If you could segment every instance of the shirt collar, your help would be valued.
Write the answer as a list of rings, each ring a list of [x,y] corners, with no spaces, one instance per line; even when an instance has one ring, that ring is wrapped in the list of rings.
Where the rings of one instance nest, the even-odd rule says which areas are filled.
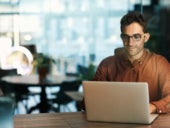
[[[121,58],[122,60],[123,58],[123,61],[127,63],[131,63],[127,57],[126,54],[125,49],[124,48],[120,50],[122,51],[115,55]],[[144,49],[142,56],[138,59],[133,62],[139,62],[137,63],[142,64],[145,58],[146,57],[149,50],[148,49]]]

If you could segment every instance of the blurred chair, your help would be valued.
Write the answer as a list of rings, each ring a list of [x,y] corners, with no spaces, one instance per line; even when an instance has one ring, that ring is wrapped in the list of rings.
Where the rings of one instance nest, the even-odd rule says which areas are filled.
[[[16,107],[16,109],[19,113],[18,104],[18,103],[22,103],[24,106],[27,113],[28,110],[28,104],[29,96],[32,96],[39,95],[39,93],[36,93],[29,91],[27,87],[25,86],[14,84],[8,85],[10,84],[4,81],[0,80],[0,86],[2,90],[4,96],[9,96],[15,99]],[[1,78],[5,76],[20,75],[17,73],[17,69],[0,69],[0,78]]]
[[[17,86],[12,85],[12,86],[7,83],[7,82],[0,80],[0,85],[4,96],[8,96],[14,98],[15,100],[15,104],[16,108],[18,107],[17,104],[19,101],[22,101],[26,99],[25,94],[29,92],[28,91],[27,88],[23,88],[22,86],[19,90],[20,90],[19,92],[17,88],[15,87]],[[0,69],[0,78],[4,77],[5,76],[19,75],[17,73],[17,69]]]
[[[56,107],[58,108],[54,107],[52,107],[52,110],[56,112],[62,112],[62,110],[64,111],[68,110],[66,111],[71,111],[68,106],[68,104],[74,101],[71,97],[69,97],[66,93],[67,91],[71,92],[69,91],[78,91],[79,88],[81,84],[81,81],[77,80],[75,81],[63,82],[60,87],[59,93],[58,91],[56,94],[53,94],[57,96],[56,97],[55,99],[50,99],[51,102],[52,100],[52,106],[54,106],[55,102],[58,106]]]
[[[15,46],[8,49],[8,51],[0,58],[1,60],[1,69],[3,70],[0,74],[2,74],[1,76],[10,75],[12,75],[7,73],[9,70],[11,73],[11,70],[15,69],[16,73],[13,74],[16,75],[30,75],[32,73],[33,65],[32,66],[33,59],[33,55],[30,51],[30,50],[23,46]],[[17,104],[19,102],[24,102],[25,109],[28,105],[28,100],[30,95],[31,96],[39,95],[39,93],[30,91],[29,88],[15,85],[15,88],[13,87],[6,86],[8,85],[5,86],[9,88],[5,90],[7,91],[8,89],[9,91],[5,93],[7,94],[9,92],[15,92],[15,96]],[[31,47],[33,47],[32,45]],[[35,50],[35,47],[34,48]]]
[[[76,102],[76,107],[77,111],[81,111],[82,107],[83,93],[84,92],[74,91],[66,91],[66,93],[65,91],[66,95],[68,95],[72,100]]]
[[[8,86],[6,82],[4,81],[0,81],[0,85],[3,93],[5,95],[14,95],[12,94],[14,91],[14,87],[12,86]],[[0,69],[0,78],[5,77],[3,76],[8,76],[17,75],[17,69]]]

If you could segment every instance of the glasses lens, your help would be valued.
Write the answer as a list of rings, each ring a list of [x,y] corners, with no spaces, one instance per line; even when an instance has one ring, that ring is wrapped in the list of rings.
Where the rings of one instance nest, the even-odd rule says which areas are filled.
[[[122,34],[121,35],[122,40],[127,42],[127,40],[128,42],[130,37],[128,35]]]
[[[135,34],[131,36],[125,34],[121,34],[121,37],[124,42],[128,42],[130,39],[131,37],[133,41],[140,41],[141,40],[141,36],[143,35],[139,34]]]
[[[132,37],[133,40],[135,41],[139,41],[141,39],[141,35],[139,34],[134,34]]]

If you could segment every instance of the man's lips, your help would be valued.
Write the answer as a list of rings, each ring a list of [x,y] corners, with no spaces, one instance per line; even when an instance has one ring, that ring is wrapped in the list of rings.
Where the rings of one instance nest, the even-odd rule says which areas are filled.
[[[136,48],[134,47],[128,47],[129,52],[130,51],[132,51]]]

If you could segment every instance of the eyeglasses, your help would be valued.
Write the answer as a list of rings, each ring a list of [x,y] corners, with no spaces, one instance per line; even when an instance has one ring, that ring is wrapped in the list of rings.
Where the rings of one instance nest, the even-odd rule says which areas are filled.
[[[135,34],[131,36],[124,34],[122,34],[120,35],[123,41],[125,42],[129,42],[129,41],[131,37],[133,41],[140,41],[142,37],[142,35],[145,35],[143,34]]]

